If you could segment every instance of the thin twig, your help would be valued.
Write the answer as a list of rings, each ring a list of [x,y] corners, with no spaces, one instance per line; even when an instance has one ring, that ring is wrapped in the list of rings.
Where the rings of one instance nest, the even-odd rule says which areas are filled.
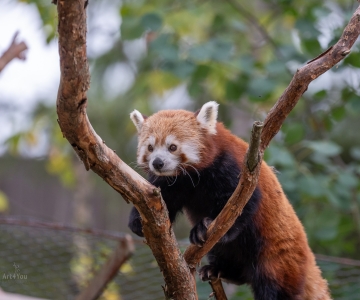
[[[0,58],[0,72],[4,69],[6,65],[10,63],[13,59],[17,58],[21,60],[25,60],[26,58],[24,51],[28,49],[26,43],[22,41],[23,42],[18,43],[16,40],[17,36],[18,36],[19,32],[16,32],[9,47],[8,48],[3,54]]]
[[[96,300],[102,293],[109,282],[116,276],[118,272],[120,267],[131,257],[135,249],[132,239],[130,235],[126,235],[124,238],[120,239],[116,248],[114,252],[107,261],[90,281],[87,286],[76,298],[76,300]]]
[[[216,300],[227,300],[227,297],[223,288],[223,286],[220,279],[219,278],[215,280],[212,280],[209,282],[211,286],[215,296]]]

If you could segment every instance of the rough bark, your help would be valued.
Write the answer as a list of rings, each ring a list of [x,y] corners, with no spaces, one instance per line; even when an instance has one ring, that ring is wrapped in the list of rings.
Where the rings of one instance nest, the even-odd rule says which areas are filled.
[[[63,134],[68,140],[84,164],[87,170],[91,169],[100,176],[112,187],[121,194],[126,201],[134,204],[141,214],[145,238],[155,257],[163,274],[166,285],[165,291],[168,298],[181,299],[197,299],[194,280],[181,254],[168,217],[168,213],[159,190],[134,171],[117,156],[113,150],[109,149],[93,129],[86,114],[87,97],[86,93],[89,87],[90,78],[86,53],[86,1],[82,0],[78,1],[64,0],[57,1],[58,13],[59,50],[60,58],[61,77],[57,100],[58,121]]]
[[[0,58],[0,72],[4,69],[6,65],[16,58],[23,60],[25,60],[25,56],[24,51],[28,49],[28,48],[25,42],[20,42],[19,44],[16,40],[17,36],[18,36],[18,32],[16,32],[8,49],[4,52]]]
[[[223,209],[214,221],[210,225],[207,232],[207,237],[206,241],[202,247],[199,247],[195,245],[190,245],[186,250],[184,254],[185,259],[191,269],[196,268],[203,256],[207,254],[218,241],[230,228],[234,223],[236,219],[241,213],[256,187],[260,170],[261,162],[261,157],[259,149],[261,131],[263,126],[261,122],[255,122],[252,132],[252,136],[247,154],[241,169],[241,177],[238,185]],[[252,171],[247,167],[250,163],[252,167]]]

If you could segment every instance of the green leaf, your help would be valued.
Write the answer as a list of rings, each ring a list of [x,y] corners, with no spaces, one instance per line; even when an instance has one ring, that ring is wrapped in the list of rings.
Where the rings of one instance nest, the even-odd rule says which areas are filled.
[[[197,61],[205,61],[209,60],[222,61],[226,61],[230,60],[231,50],[233,46],[232,43],[217,39],[213,39],[208,42],[194,47],[189,50],[188,54],[190,59]]]
[[[320,34],[320,33],[315,27],[313,22],[311,22],[307,19],[298,19],[295,24],[295,26],[298,30],[301,37],[307,39],[316,39]]]
[[[279,166],[288,167],[294,167],[296,163],[292,155],[288,150],[287,148],[280,147],[276,145],[273,144],[267,149],[266,154],[266,160],[269,165]]]
[[[313,95],[313,98],[316,100],[322,100],[326,97],[328,93],[327,94],[327,90],[321,90],[317,92]]]
[[[242,85],[238,82],[233,81],[229,80],[226,84],[226,98],[230,100],[238,100],[240,97],[243,91],[243,89]]]
[[[253,73],[254,65],[254,59],[252,56],[248,55],[243,55],[240,59],[236,59],[236,60],[232,62],[232,65],[241,71],[246,74],[251,74]]]
[[[346,189],[347,188],[351,189],[357,187],[358,183],[359,183],[356,175],[349,172],[341,172],[338,177],[338,181],[341,186]]]
[[[274,60],[276,61],[271,61],[270,63],[266,65],[266,68],[269,73],[270,77],[272,75],[276,75],[283,74],[287,72],[286,69],[284,62],[282,61]]]
[[[350,109],[354,111],[355,112],[360,112],[360,97],[356,95],[356,96],[350,98],[349,103],[349,105]]]
[[[341,201],[340,197],[333,192],[335,191],[331,191],[329,189],[326,193],[326,196],[331,205],[334,206],[334,207],[339,209],[340,207],[341,209]]]
[[[339,215],[335,214],[336,213],[332,210],[334,209],[324,209],[320,212],[317,215],[315,220],[313,220],[315,224],[315,236],[320,240],[326,241],[334,239],[337,235],[338,233],[338,229],[340,220]]]
[[[4,213],[4,212],[8,211],[9,207],[9,201],[6,195],[1,191],[0,192],[0,213]]]
[[[143,15],[140,22],[144,29],[149,29],[153,31],[155,31],[159,29],[162,25],[162,19],[158,14],[152,13],[147,14]]]
[[[334,120],[339,121],[343,119],[345,117],[346,111],[344,106],[338,106],[340,107],[336,107],[332,109],[331,114]]]
[[[310,54],[314,56],[320,54],[321,52],[321,47],[319,42],[316,37],[313,39],[303,39],[302,42],[303,49],[307,51]]]
[[[204,80],[210,73],[211,70],[210,67],[204,64],[199,64],[201,65],[198,65],[194,73],[193,74],[193,80],[196,81]]]
[[[355,67],[360,68],[360,53],[358,52],[352,52],[345,58],[344,63]]]
[[[350,149],[350,153],[353,158],[360,161],[360,147],[353,147]]]
[[[288,124],[288,125],[283,127],[283,129],[282,129],[285,134],[285,142],[291,145],[292,144],[294,144],[302,140],[305,132],[304,127],[301,123],[293,123],[292,124]]]
[[[224,30],[226,27],[226,20],[224,16],[219,14],[216,14],[213,20],[212,27],[213,30],[216,31]]]
[[[170,72],[174,74],[178,77],[184,79],[191,75],[194,71],[195,70],[195,66],[192,62],[186,61],[175,61],[177,62],[167,61],[161,68],[162,70]]]
[[[188,53],[190,59],[192,59],[196,61],[206,61],[210,60],[212,53],[212,49],[208,46],[210,45],[198,45],[200,46],[196,46],[190,49]]]
[[[124,17],[122,18],[121,31],[121,38],[124,40],[129,40],[136,39],[142,36],[144,29],[140,22],[138,18],[132,17]]]
[[[298,186],[303,195],[309,196],[311,197],[318,198],[323,196],[326,195],[327,190],[323,180],[320,179],[320,177],[308,176],[302,176],[298,181]]]
[[[333,142],[329,141],[307,141],[303,143],[305,144],[305,146],[313,150],[314,151],[319,153],[325,156],[334,156],[340,154],[342,150],[340,146]]]
[[[263,78],[259,77],[252,80],[250,82],[249,91],[248,89],[249,95],[253,97],[252,100],[262,101],[262,99],[261,98],[266,96],[275,88],[275,84],[274,81],[268,78]]]
[[[212,54],[211,56],[213,60],[218,61],[225,61],[225,62],[229,60],[231,55],[231,51],[233,46],[231,42],[226,41],[222,40],[211,40],[210,42],[210,46],[212,49]]]
[[[177,45],[172,42],[171,37],[170,35],[166,34],[161,34],[161,35],[151,42],[150,45],[149,50],[162,58],[166,60],[177,61],[178,61],[178,49]]]
[[[158,71],[160,70],[154,70],[148,74],[148,76],[147,80],[150,87],[155,94],[161,94],[167,90],[168,90],[175,87],[180,83],[178,78],[172,74],[168,72]]]

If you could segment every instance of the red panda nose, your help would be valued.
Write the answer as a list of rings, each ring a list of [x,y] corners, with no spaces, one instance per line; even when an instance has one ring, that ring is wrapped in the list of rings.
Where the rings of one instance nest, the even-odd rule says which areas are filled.
[[[153,162],[153,164],[152,162],[154,168],[157,170],[161,170],[164,165],[164,163],[160,158],[156,158]]]

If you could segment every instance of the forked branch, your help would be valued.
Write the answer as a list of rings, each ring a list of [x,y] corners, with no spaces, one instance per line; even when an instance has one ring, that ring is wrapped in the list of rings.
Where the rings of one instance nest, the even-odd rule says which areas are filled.
[[[58,121],[63,134],[67,139],[83,162],[87,170],[91,169],[101,177],[112,187],[121,194],[126,201],[133,203],[140,213],[142,220],[144,236],[156,259],[165,279],[166,286],[165,290],[167,298],[176,299],[197,299],[195,282],[182,256],[170,223],[166,207],[158,189],[143,178],[126,164],[109,148],[105,144],[92,127],[86,114],[87,98],[87,92],[90,80],[86,50],[86,9],[87,1],[58,0],[57,4],[59,25],[58,24],[61,77],[57,100]]]

